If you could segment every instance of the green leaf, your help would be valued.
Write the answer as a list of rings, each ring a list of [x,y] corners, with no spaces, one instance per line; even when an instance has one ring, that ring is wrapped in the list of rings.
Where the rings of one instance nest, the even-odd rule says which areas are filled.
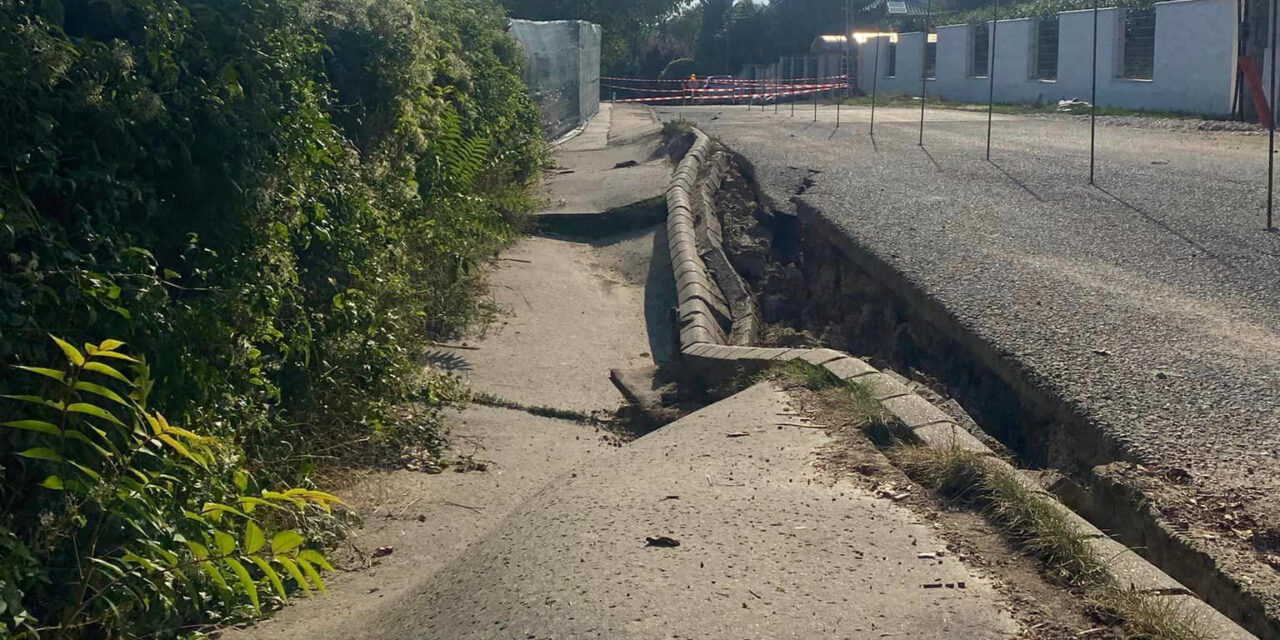
[[[334,568],[322,554],[315,550],[308,549],[301,551],[298,555],[299,559],[313,564],[318,565],[327,571],[334,571]]]
[[[246,554],[254,554],[261,550],[266,543],[266,539],[264,531],[254,521],[250,520],[246,523],[245,530],[243,547]]]
[[[66,372],[58,370],[40,367],[34,367],[19,365],[15,365],[15,368],[47,377],[56,380],[65,384],[66,380]]]
[[[112,339],[108,339],[101,342],[98,346],[98,348],[104,351],[114,351],[125,344],[124,342]]]
[[[60,462],[64,459],[59,453],[51,448],[45,447],[36,447],[20,452],[18,455],[29,458],[56,462]]]
[[[52,408],[58,411],[62,411],[65,403],[52,401],[39,396],[29,395],[0,395],[3,398],[45,406]]]
[[[220,569],[212,562],[201,562],[200,566],[211,579],[224,590],[230,591],[230,587]]]
[[[41,486],[48,489],[60,491],[65,489],[65,485],[62,479],[56,475],[51,475],[41,482]]]
[[[246,568],[237,560],[233,558],[224,558],[224,562],[236,575],[244,591],[249,598],[256,613],[260,611],[259,596],[256,585]]]
[[[128,378],[112,367],[102,362],[89,362],[84,365],[84,369],[110,377],[133,386],[133,384]]]
[[[91,393],[115,402],[123,406],[128,407],[128,403],[119,395],[107,387],[84,381],[77,381],[73,387],[76,390]]]
[[[79,413],[96,417],[105,420],[122,428],[128,429],[125,424],[109,412],[93,404],[80,402],[73,403],[66,408],[67,412]]]
[[[203,467],[207,464],[206,460],[193,454],[187,447],[170,436],[162,433],[155,436],[160,441],[168,445],[180,454]]]
[[[85,362],[85,358],[83,354],[73,346],[65,341],[50,334],[50,338],[54,340],[64,353],[68,360],[75,366],[82,366]]]
[[[186,541],[186,545],[194,557],[198,560],[204,560],[208,558],[209,554],[208,548],[201,544],[193,541]]]
[[[235,539],[231,534],[221,531],[214,531],[215,542],[220,554],[225,556],[231,554],[235,551],[236,547]]]
[[[289,574],[293,577],[297,584],[301,587],[308,597],[312,597],[312,592],[311,587],[296,563],[292,559],[285,557],[277,557],[273,559],[279,564],[284,567]]]
[[[243,512],[232,507],[222,504],[209,502],[204,504],[202,508],[202,514],[207,515],[212,512],[229,513],[247,519],[250,517]]]
[[[270,565],[268,561],[258,556],[251,556],[250,560],[262,570],[276,593],[281,599],[287,602],[287,593],[281,580],[278,574]]]
[[[132,363],[139,363],[137,359],[121,353],[112,351],[105,351],[99,350],[92,354],[95,357],[103,357],[116,359],[126,361]],[[121,309],[117,309],[117,312],[127,316],[127,311]]]
[[[115,564],[96,557],[89,557],[88,560],[93,563],[105,569],[109,572],[119,577],[123,577],[126,573],[126,571]]]
[[[274,535],[271,543],[273,555],[279,555],[286,554],[298,548],[306,540],[301,534],[293,530],[284,530]]]
[[[73,460],[67,462],[95,481],[101,480],[101,476],[95,471]]]
[[[240,492],[245,492],[247,488],[249,480],[249,475],[244,469],[236,469],[233,474],[233,483]]]
[[[322,594],[327,592],[320,576],[312,564],[300,558],[298,558],[297,563],[310,580],[314,583],[314,585]]]
[[[3,425],[11,428],[36,432],[56,436],[61,436],[62,434],[59,428],[50,422],[38,420],[20,420],[2,423]]]

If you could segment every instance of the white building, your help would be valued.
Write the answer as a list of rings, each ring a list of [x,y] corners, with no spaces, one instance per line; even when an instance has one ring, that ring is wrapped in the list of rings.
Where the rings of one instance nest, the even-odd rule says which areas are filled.
[[[1091,99],[1094,14],[1091,10],[1063,12],[1054,17],[1001,20],[994,24],[940,26],[930,38],[921,32],[857,37],[857,86],[870,94],[873,76],[879,93],[919,96],[923,82],[928,95],[950,101],[986,102],[993,68],[995,101],[1010,103],[1054,102],[1067,98]],[[1158,3],[1148,10],[1109,8],[1099,10],[1097,29],[1097,99],[1100,106],[1230,116],[1237,89],[1238,6],[1235,0],[1177,0]],[[1257,64],[1265,83],[1267,67]]]

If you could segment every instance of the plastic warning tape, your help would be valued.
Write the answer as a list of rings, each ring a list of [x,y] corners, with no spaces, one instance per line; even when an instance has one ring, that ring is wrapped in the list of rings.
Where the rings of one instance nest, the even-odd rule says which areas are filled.
[[[601,87],[639,93],[666,94],[680,94],[691,95],[713,93],[743,95],[743,90],[762,89],[768,92],[783,90],[790,90],[841,87],[844,83],[809,83],[803,84],[772,83],[746,87],[693,88],[675,89],[663,89],[636,87],[626,87],[617,85],[603,84]]]
[[[667,79],[645,78],[602,76],[600,80],[627,82],[667,84],[689,82],[689,79]],[[712,82],[738,84],[763,84],[777,82],[784,82],[787,80],[767,79],[747,79],[725,78],[715,78]],[[798,79],[808,82],[820,82],[847,79],[848,75],[836,75],[832,76]],[[697,82],[705,82],[707,78],[703,77],[692,81]]]
[[[639,103],[689,101],[701,101],[722,100],[728,98],[735,98],[746,101],[768,98],[777,98],[811,94],[841,88],[846,85],[836,83],[819,85],[806,85],[807,88],[793,90],[763,93],[743,93],[736,95],[706,95],[688,94],[677,96],[657,96],[633,98],[622,98],[612,101],[618,103]]]

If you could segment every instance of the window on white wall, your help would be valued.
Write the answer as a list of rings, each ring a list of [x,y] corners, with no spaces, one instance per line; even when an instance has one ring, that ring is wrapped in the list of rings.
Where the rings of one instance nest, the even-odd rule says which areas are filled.
[[[1156,12],[1155,7],[1141,9],[1125,9],[1123,35],[1123,55],[1121,77],[1133,79],[1152,79],[1154,69]]]
[[[988,71],[989,63],[989,46],[990,42],[989,28],[986,23],[973,26],[972,31],[970,63],[969,75],[973,77],[985,77]]]
[[[924,56],[924,77],[930,79],[936,79],[937,59],[937,44],[935,34],[928,34],[929,41],[926,42]]]
[[[1035,65],[1032,78],[1042,80],[1057,80],[1058,74],[1059,26],[1059,19],[1057,15],[1050,17],[1043,17],[1038,19],[1036,28]]]
[[[885,77],[896,77],[896,71],[897,43],[890,41],[887,46],[887,51],[885,71]]]

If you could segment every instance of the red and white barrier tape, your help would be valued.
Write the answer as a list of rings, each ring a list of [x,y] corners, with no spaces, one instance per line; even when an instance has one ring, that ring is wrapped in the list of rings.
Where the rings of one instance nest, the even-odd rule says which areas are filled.
[[[704,91],[702,95],[686,93],[678,96],[660,96],[633,98],[622,98],[612,101],[618,103],[641,103],[687,101],[692,102],[731,99],[738,99],[744,101],[754,101],[769,98],[777,99],[778,98],[812,94],[847,87],[843,82],[817,85],[805,85],[801,88],[792,90],[758,93],[740,93],[736,95],[709,95]]]
[[[602,76],[601,81],[615,81],[649,83],[678,83],[689,82],[689,79],[660,79],[624,77]],[[787,80],[765,79],[750,79],[722,78],[716,77],[712,81],[718,83],[745,84],[762,84],[783,81]],[[836,80],[847,79],[848,75],[835,75],[826,77],[800,78],[798,80],[822,82]],[[706,82],[708,77],[701,77],[693,82]]]

